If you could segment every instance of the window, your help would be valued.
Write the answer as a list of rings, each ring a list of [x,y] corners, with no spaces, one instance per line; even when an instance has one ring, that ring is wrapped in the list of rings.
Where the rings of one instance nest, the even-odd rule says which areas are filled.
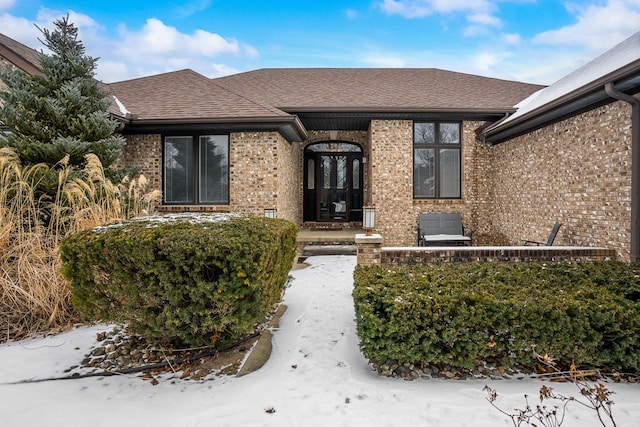
[[[315,160],[313,159],[308,159],[307,170],[307,189],[311,190],[315,189]]]
[[[414,199],[431,199],[461,198],[461,137],[460,122],[415,122],[414,127]]]
[[[164,140],[164,203],[169,204],[229,204],[229,139],[227,135],[201,135],[199,136],[166,136]]]

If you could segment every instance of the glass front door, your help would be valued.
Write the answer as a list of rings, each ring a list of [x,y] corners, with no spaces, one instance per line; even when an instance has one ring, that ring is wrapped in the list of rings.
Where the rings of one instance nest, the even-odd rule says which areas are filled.
[[[320,208],[319,217],[319,221],[346,221],[349,203],[348,196],[347,175],[347,155],[334,155],[328,154],[318,156],[320,169],[318,187],[319,190],[318,195]]]
[[[360,147],[353,144],[332,142],[313,145],[305,149],[304,210],[304,221],[341,222],[362,220],[362,155]]]

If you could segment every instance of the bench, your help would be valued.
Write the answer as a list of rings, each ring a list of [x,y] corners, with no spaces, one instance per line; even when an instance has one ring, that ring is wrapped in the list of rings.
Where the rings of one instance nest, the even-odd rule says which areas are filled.
[[[472,242],[471,231],[466,236],[460,213],[419,213],[418,246],[458,246],[471,245]]]

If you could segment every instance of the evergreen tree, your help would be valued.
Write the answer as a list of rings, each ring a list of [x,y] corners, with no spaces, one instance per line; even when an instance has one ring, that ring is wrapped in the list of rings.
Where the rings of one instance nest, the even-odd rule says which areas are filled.
[[[120,155],[125,140],[114,133],[118,123],[108,115],[109,102],[101,85],[94,77],[97,60],[85,54],[85,48],[78,38],[78,29],[70,22],[68,15],[54,22],[54,30],[39,29],[45,39],[40,41],[51,53],[38,53],[42,75],[30,75],[14,67],[0,67],[0,77],[8,87],[0,93],[0,123],[4,129],[0,138],[0,146],[11,146],[18,155],[23,166],[44,163],[50,166],[56,166],[65,156],[69,156],[69,163],[78,171],[85,165],[85,154],[94,153],[100,160],[106,171],[110,171],[112,179],[123,174],[109,169]],[[57,186],[51,177],[43,177],[41,192],[53,197]]]

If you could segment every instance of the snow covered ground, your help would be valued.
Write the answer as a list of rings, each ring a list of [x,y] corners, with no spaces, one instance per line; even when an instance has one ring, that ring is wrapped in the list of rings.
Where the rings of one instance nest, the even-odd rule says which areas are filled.
[[[0,425],[4,427],[25,426],[175,426],[184,427],[219,426],[511,426],[511,421],[489,405],[483,387],[487,384],[498,391],[500,407],[508,410],[524,407],[524,394],[531,395],[534,404],[542,382],[535,380],[418,380],[411,382],[380,377],[370,370],[358,347],[351,294],[355,256],[327,256],[308,258],[309,268],[291,272],[295,278],[284,296],[288,309],[274,334],[272,357],[261,370],[240,378],[230,377],[198,382],[162,377],[156,386],[135,376],[122,376],[21,384],[9,384],[22,380],[64,376],[64,370],[78,364],[96,341],[96,332],[110,329],[104,325],[82,328],[63,334],[0,345]],[[614,413],[618,426],[640,425],[640,384],[608,384],[614,392]],[[592,412],[573,403],[563,426],[599,425]],[[573,384],[550,384],[556,391],[577,396],[577,390]]]

